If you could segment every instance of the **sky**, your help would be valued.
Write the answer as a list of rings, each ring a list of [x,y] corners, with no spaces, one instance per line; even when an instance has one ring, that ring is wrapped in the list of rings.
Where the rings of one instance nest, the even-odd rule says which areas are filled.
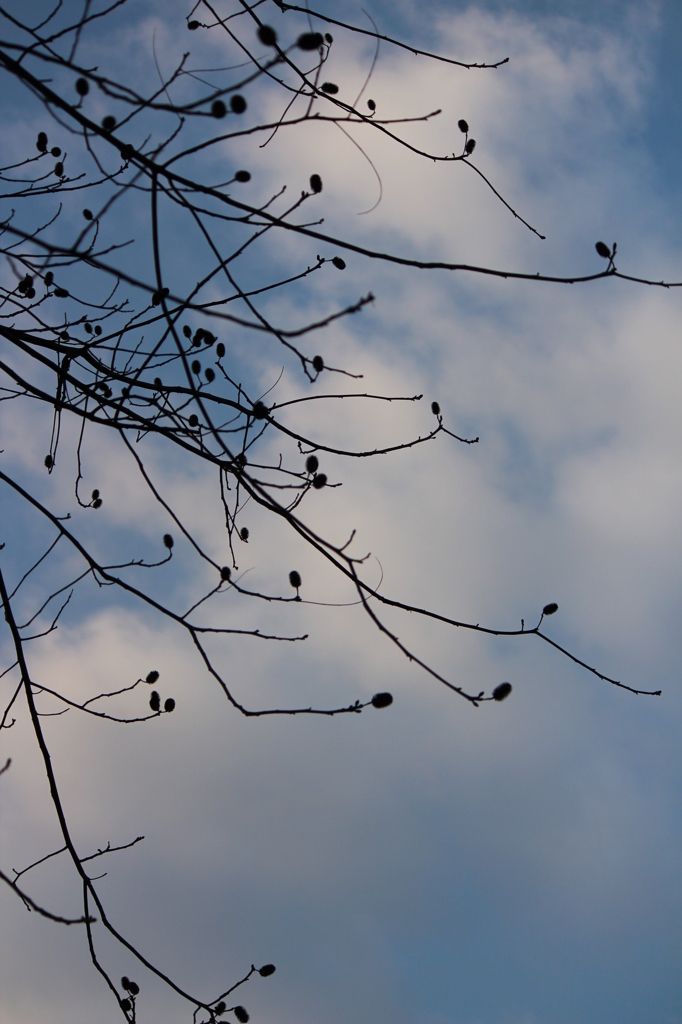
[[[363,448],[409,438],[431,427],[430,401],[437,400],[452,431],[481,441],[466,447],[447,437],[380,459],[349,461],[325,455],[323,468],[340,487],[313,494],[305,520],[339,539],[354,530],[385,593],[459,618],[509,629],[535,622],[547,601],[560,605],[545,631],[591,665],[637,689],[662,689],[660,698],[637,696],[603,683],[534,638],[490,639],[411,618],[385,617],[403,639],[459,684],[476,692],[510,680],[509,700],[473,708],[400,657],[355,607],[245,605],[227,594],[210,621],[310,635],[298,646],[231,638],[212,647],[238,697],[251,706],[345,704],[390,689],[395,704],[352,717],[244,719],[227,706],[187,639],[134,604],[86,591],[53,634],[29,649],[34,678],[77,695],[118,688],[156,668],[162,696],[177,699],[176,712],[135,730],[67,715],[44,722],[79,850],[145,840],[107,859],[100,888],[113,920],[154,962],[194,992],[214,994],[262,962],[278,966],[272,978],[251,980],[239,996],[255,1024],[409,1024],[678,1024],[682,1023],[681,744],[682,410],[681,293],[612,280],[565,287],[402,269],[346,253],[347,271],[270,301],[269,312],[296,323],[372,290],[375,303],[317,337],[327,363],[363,373],[362,391],[425,396],[420,404],[296,406],[286,424]],[[379,111],[416,115],[441,107],[439,119],[404,128],[405,137],[441,152],[462,144],[456,121],[465,116],[477,141],[474,162],[544,241],[513,217],[468,167],[427,163],[371,138],[367,150],[382,179],[382,203],[375,173],[351,142],[333,129],[279,136],[263,151],[250,139],[220,156],[251,169],[250,199],[286,184],[295,196],[314,171],[325,181],[319,202],[327,233],[398,254],[545,273],[584,274],[603,268],[593,244],[618,241],[619,270],[656,279],[682,280],[679,225],[681,11],[672,3],[527,3],[377,2],[368,9],[383,30],[465,60],[511,59],[497,71],[461,71],[382,46],[369,91]],[[114,1022],[121,1014],[90,964],[83,932],[40,919],[4,888],[0,893],[0,994],[3,1024]],[[0,867],[8,874],[60,845],[26,711],[19,707],[15,726],[0,735],[0,762],[14,761],[0,781]],[[99,518],[73,521],[98,551],[148,554],[169,525],[111,439],[92,435],[84,473],[106,498]],[[132,3],[110,30],[92,38],[92,53],[144,78],[151,66],[152,38],[165,71],[188,46],[180,4]],[[299,569],[310,602],[347,602],[353,595],[304,547],[254,510],[240,568],[254,585],[284,590],[289,569]],[[50,421],[30,408],[0,408],[1,459],[62,511],[72,505],[73,467],[39,476]],[[225,548],[213,478],[152,444],[147,455],[159,485],[216,557]],[[140,1024],[186,1022],[189,1011],[126,953],[98,935],[100,954],[114,973],[138,981]],[[306,392],[296,366],[272,345],[255,362],[239,337],[236,359],[253,389],[276,386],[278,400]],[[3,572],[16,579],[48,535],[2,494]],[[25,877],[27,891],[60,913],[78,913],[78,885],[57,859]],[[345,95],[357,94],[371,61],[371,49],[337,32],[328,70]],[[153,584],[183,610],[209,579],[179,542],[171,568]],[[15,105],[1,114],[8,145],[20,148],[41,126],[38,112]],[[314,260],[320,243],[283,239],[266,270]],[[198,256],[171,220],[167,240],[169,273],[181,275]],[[256,88],[249,98],[253,118],[280,108]],[[343,16],[361,22],[360,4],[346,4]],[[259,255],[244,273],[263,273]]]

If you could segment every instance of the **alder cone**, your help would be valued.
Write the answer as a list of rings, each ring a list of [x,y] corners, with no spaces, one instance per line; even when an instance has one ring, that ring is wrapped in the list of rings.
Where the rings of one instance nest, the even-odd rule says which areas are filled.
[[[371,703],[374,708],[381,709],[388,707],[393,703],[393,695],[389,692],[379,692],[374,695],[371,700]]]
[[[492,695],[494,700],[500,702],[506,699],[512,691],[512,685],[508,682],[501,682],[493,691]]]

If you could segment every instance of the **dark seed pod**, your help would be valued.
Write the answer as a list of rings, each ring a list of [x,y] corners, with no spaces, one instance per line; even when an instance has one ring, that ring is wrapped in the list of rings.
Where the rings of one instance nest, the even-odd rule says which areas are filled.
[[[212,383],[215,379],[215,373],[212,368],[208,367],[205,371],[205,376],[208,383]]]
[[[125,991],[129,991],[130,987],[130,983],[129,979],[125,976],[124,975],[121,979],[121,986]]]
[[[380,692],[373,695],[371,702],[372,706],[378,709],[382,709],[389,706],[393,703],[393,697],[391,693],[387,692]]]
[[[160,696],[158,692],[154,690],[151,694],[149,702],[149,706],[153,712],[158,712],[160,709]]]
[[[437,416],[440,415],[441,410],[438,402],[437,401],[433,401],[431,405],[431,410],[433,414]]]
[[[266,964],[259,969],[259,973],[262,977],[266,977],[270,976],[275,972],[276,968],[274,964]]]
[[[129,983],[128,991],[134,996],[138,995],[140,990],[138,984],[133,981]]]
[[[170,713],[174,710],[175,706],[175,700],[172,698],[168,698],[164,703],[164,710],[166,713]]]
[[[191,338],[192,332],[190,327],[187,324],[183,326],[183,333],[185,337],[190,338]]]
[[[268,409],[262,401],[257,401],[253,407],[252,411],[254,418],[259,420],[267,418],[268,413]]]
[[[130,161],[134,155],[134,148],[129,144],[124,144],[121,149],[121,157],[126,161]]]
[[[54,293],[55,297],[64,298],[69,297],[69,293],[68,290],[60,287],[56,287]]]
[[[131,1001],[127,998],[123,998],[120,1002],[121,1009],[125,1012],[130,1011],[131,1007]]]
[[[239,1024],[248,1024],[249,1019],[249,1015],[245,1008],[241,1005],[234,1008],[234,1012],[235,1016],[239,1022]]]
[[[53,467],[54,463],[53,457],[49,454],[44,458],[44,463],[45,467],[49,470]]]
[[[462,133],[467,134],[469,130],[468,122],[464,119],[460,119],[458,122],[458,127]]]
[[[156,377],[153,382],[155,388],[160,389],[162,388],[162,381],[160,378]]]
[[[321,192],[323,187],[321,178],[319,174],[313,174],[310,178],[310,187],[312,192],[317,194]]]
[[[37,137],[36,146],[39,152],[43,153],[47,152],[48,138],[45,132],[40,132]]]
[[[324,368],[324,361],[322,355],[316,355],[312,361],[312,365],[315,371],[320,374]]]
[[[102,328],[100,325],[96,325],[94,329],[95,334],[99,336],[100,335],[102,334]]]
[[[189,425],[193,428],[197,427],[199,422],[197,414],[191,414],[189,418]]]
[[[277,35],[274,29],[267,25],[262,25],[258,27],[257,35],[259,40],[264,46],[273,47],[277,45]]]
[[[317,489],[321,489],[325,487],[327,483],[327,476],[323,473],[318,473],[314,478],[312,482],[313,488]]]
[[[170,551],[174,545],[174,541],[172,535],[168,534],[164,534],[163,539],[163,543],[166,548]]]
[[[211,108],[211,112],[212,116],[219,119],[225,117],[227,110],[226,106],[223,100],[217,98],[212,104]]]
[[[300,35],[297,41],[298,48],[304,51],[313,51],[318,49],[322,46],[323,40],[321,33],[315,32],[308,32]]]
[[[101,498],[97,497],[99,498],[94,499],[92,505],[94,509],[98,509],[102,506],[103,502]]]
[[[558,605],[556,602],[552,602],[544,606],[543,611],[543,616],[550,616],[554,614],[558,611]]]
[[[240,532],[240,537],[243,542],[248,542],[249,535],[249,531],[248,527],[243,527]]]
[[[292,587],[297,590],[301,587],[302,581],[301,576],[299,572],[294,570],[289,573],[289,581]]]
[[[503,682],[493,689],[492,695],[494,700],[500,702],[506,699],[512,691],[512,685],[508,682]]]
[[[54,278],[53,272],[49,271],[44,275],[44,282],[47,287],[51,286],[53,282]]]
[[[152,670],[146,675],[145,681],[149,684],[154,684],[159,678],[159,672],[156,670]]]
[[[231,569],[227,566],[223,566],[220,571],[220,576],[222,581],[229,581],[231,574]]]
[[[55,164],[54,171],[55,175],[60,178],[64,176],[64,167],[63,162],[59,161]]]
[[[94,489],[91,496],[93,500],[95,500],[100,497],[100,493],[99,489]]]
[[[70,337],[67,331],[64,331],[60,333],[60,340],[66,341],[70,341]]]
[[[104,131],[109,132],[113,131],[116,126],[116,119],[111,115],[107,115],[102,119],[101,125]]]
[[[81,77],[76,80],[75,87],[76,91],[79,96],[83,97],[88,94],[89,90],[89,84],[86,78]]]
[[[215,1015],[221,1015],[225,1012],[226,1008],[226,1003],[223,1001],[221,1001],[215,1005],[214,1010]]]
[[[216,347],[216,353],[219,359],[225,357],[225,346],[221,341]]]
[[[476,143],[475,139],[471,138],[466,142],[465,151],[467,155],[471,155],[475,149]]]
[[[87,334],[91,335],[93,333],[93,329],[91,324],[88,321],[84,322],[84,328]]]
[[[247,463],[247,456],[242,452],[236,456],[235,460],[236,464],[240,467],[244,467]]]
[[[240,170],[235,173],[235,181],[242,183],[247,183],[251,178],[251,174],[246,170]]]
[[[201,26],[200,25],[199,21],[195,20],[190,20],[192,21],[189,21],[187,26],[189,31],[193,31],[199,28]]]
[[[306,460],[306,470],[311,474],[316,472],[319,466],[319,460],[314,454],[310,454]]]
[[[335,256],[332,260],[333,265],[338,269],[342,270],[346,269],[346,262],[340,256]]]
[[[50,151],[51,155],[56,158],[57,158],[62,155],[61,154],[61,148],[57,146],[54,146]]]
[[[26,291],[26,296],[28,299],[32,299],[35,297],[36,293],[34,288],[33,287],[29,287]]]
[[[88,220],[86,221],[90,221],[94,218],[93,217],[92,211],[86,208],[82,211],[84,219]]]
[[[321,90],[325,93],[329,95],[335,95],[339,92],[339,87],[335,83],[329,82],[324,82],[321,87]]]
[[[608,260],[611,256],[611,251],[607,245],[603,241],[598,241],[595,246],[595,248],[599,256]]]
[[[327,43],[331,45],[333,43],[333,39],[332,35],[328,32],[326,32],[324,37],[327,42]]]
[[[376,104],[374,100],[373,99],[369,99],[368,98],[367,103],[368,108],[372,111],[376,111]]]
[[[245,99],[241,94],[236,94],[231,97],[230,104],[232,112],[239,115],[244,113],[248,107]]]
[[[217,339],[215,335],[205,329],[202,333],[203,340],[207,347],[209,347],[213,345]]]
[[[197,360],[192,360],[191,366],[192,372],[198,375],[201,370],[201,363]]]

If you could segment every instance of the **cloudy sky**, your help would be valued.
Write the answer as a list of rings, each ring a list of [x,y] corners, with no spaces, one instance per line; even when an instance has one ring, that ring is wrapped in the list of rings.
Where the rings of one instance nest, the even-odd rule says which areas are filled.
[[[209,998],[261,962],[276,963],[275,976],[250,982],[240,998],[258,1024],[644,1024],[682,1024],[681,744],[682,390],[681,293],[611,281],[565,287],[400,269],[346,254],[348,269],[304,293],[272,299],[269,311],[293,322],[372,290],[377,302],[317,338],[326,362],[364,373],[362,391],[425,396],[415,406],[340,403],[322,414],[300,406],[286,424],[365,448],[408,438],[431,427],[430,401],[438,399],[451,430],[481,441],[469,447],[447,438],[380,460],[325,459],[324,470],[343,486],[313,495],[305,519],[338,540],[355,528],[373,582],[382,570],[384,592],[460,619],[508,629],[536,621],[545,602],[559,602],[546,633],[602,671],[638,689],[663,689],[661,698],[638,697],[601,682],[535,639],[497,640],[389,615],[401,638],[456,683],[477,692],[509,679],[514,691],[506,703],[471,707],[401,658],[356,608],[245,606],[227,594],[211,614],[216,622],[310,634],[300,646],[231,639],[212,648],[237,696],[250,706],[344,704],[389,689],[394,706],[345,718],[242,719],[205,674],[189,641],[133,604],[84,597],[54,635],[29,650],[35,679],[77,695],[118,688],[157,668],[162,696],[177,699],[176,712],[138,729],[64,716],[45,722],[75,837],[83,853],[145,835],[145,841],[108,859],[100,889],[114,923],[180,985]],[[525,229],[466,166],[427,163],[369,137],[364,141],[383,182],[379,207],[377,176],[352,143],[330,128],[278,136],[265,151],[249,140],[229,156],[251,170],[253,201],[286,183],[295,196],[315,170],[325,181],[318,208],[330,235],[404,255],[544,273],[583,274],[603,269],[593,244],[618,242],[619,270],[656,279],[682,280],[680,169],[682,12],[672,3],[565,2],[466,3],[403,0],[367,7],[381,29],[463,60],[511,60],[496,71],[462,71],[383,46],[368,92],[381,114],[417,115],[442,107],[441,117],[403,130],[410,142],[445,153],[462,144],[456,121],[465,116],[477,141],[474,162],[545,241]],[[114,1022],[120,1013],[89,962],[84,934],[29,915],[11,892],[1,891],[0,981],[5,1024]],[[14,759],[2,781],[0,867],[17,869],[61,845],[23,707],[0,741],[0,760]],[[92,439],[87,472],[106,497],[95,534],[84,518],[81,529],[98,550],[146,554],[169,525],[109,439]],[[299,568],[310,601],[347,602],[353,595],[295,540],[254,511],[248,549],[239,557],[252,585],[284,590],[289,569]],[[150,59],[153,37],[165,71],[188,46],[183,6],[134,1],[91,45],[101,61]],[[225,549],[213,480],[153,448],[148,455],[159,483],[217,559]],[[138,980],[140,1024],[188,1021],[188,1008],[102,935],[100,953],[113,973]],[[29,408],[0,413],[3,462],[28,481],[43,461],[48,425]],[[2,494],[3,571],[15,576],[43,534]],[[336,32],[327,74],[353,100],[371,63],[372,48]],[[58,912],[77,913],[79,892],[66,863],[28,875],[26,889]],[[265,392],[284,370],[277,400],[305,392],[296,368],[274,346],[243,372]],[[168,600],[183,611],[207,581],[181,544],[163,584]],[[72,507],[73,469],[37,483],[57,511]],[[320,244],[282,239],[277,265],[314,260]],[[8,111],[4,124],[33,143],[39,113]],[[272,96],[253,90],[253,118],[279,110]],[[184,239],[170,239],[169,265],[182,271]],[[346,3],[342,16],[367,23],[358,3]],[[288,21],[274,12],[269,19],[284,34]]]

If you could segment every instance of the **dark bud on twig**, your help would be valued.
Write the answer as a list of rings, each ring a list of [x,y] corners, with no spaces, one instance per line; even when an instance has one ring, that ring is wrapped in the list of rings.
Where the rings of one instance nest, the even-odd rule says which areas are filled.
[[[99,489],[94,489],[91,496],[93,500],[97,500],[100,496],[100,492]]]
[[[146,675],[145,681],[149,684],[154,684],[159,678],[159,672],[156,670],[152,670]]]
[[[223,566],[220,571],[220,576],[222,581],[229,581],[231,575],[231,571],[229,567]]]
[[[54,279],[54,275],[50,270],[45,274],[44,281],[45,285],[48,287],[52,285]]]
[[[192,334],[191,327],[190,329],[189,325],[184,325],[183,328],[183,333],[185,337],[190,338]]]
[[[434,415],[439,416],[441,411],[439,403],[437,401],[433,401],[431,405],[431,410]]]
[[[191,364],[191,368],[192,372],[198,375],[201,370],[201,364],[199,360],[193,360]]]
[[[189,418],[189,423],[190,427],[195,428],[197,427],[199,422],[197,414],[191,414]]]
[[[212,104],[211,108],[211,112],[212,116],[219,119],[225,117],[227,110],[226,106],[223,100],[217,98]]]
[[[84,219],[88,220],[86,221],[90,221],[94,218],[93,217],[92,211],[91,211],[87,208],[82,211]]]
[[[321,192],[323,187],[321,178],[319,174],[313,174],[310,178],[310,187],[312,192],[317,194]]]
[[[99,509],[102,505],[103,503],[102,499],[99,497],[95,499],[94,499],[92,503],[92,507],[95,509]]]
[[[125,976],[124,975],[121,979],[121,984],[122,988],[126,991],[129,991],[130,987],[130,983],[129,979]]]
[[[372,706],[378,709],[382,709],[390,706],[393,702],[393,697],[391,693],[387,692],[379,692],[373,696],[371,702]]]
[[[134,155],[134,148],[129,144],[124,144],[121,149],[121,157],[126,161],[130,161]]]
[[[225,357],[225,346],[221,341],[216,347],[216,353],[219,359]]]
[[[128,986],[128,990],[133,996],[137,996],[140,990],[138,984],[133,981],[131,981]]]
[[[153,712],[159,712],[160,708],[160,696],[158,691],[152,691],[149,702],[149,706]]]
[[[239,467],[244,467],[247,463],[247,457],[243,451],[236,456],[235,461]]]
[[[54,295],[59,298],[65,298],[69,296],[68,290],[60,287],[56,287],[54,291]]]
[[[240,537],[243,542],[247,543],[249,536],[249,531],[248,527],[243,527],[240,532]]]
[[[297,590],[301,587],[302,581],[301,575],[298,571],[294,570],[289,573],[289,581],[292,587]]]
[[[346,269],[346,263],[340,256],[335,256],[331,261],[336,268],[340,270]]]
[[[262,25],[258,27],[257,35],[259,40],[264,46],[273,47],[277,45],[277,34],[271,26],[266,25]]]
[[[208,348],[213,345],[217,339],[215,335],[213,335],[210,331],[204,330],[202,335],[205,343]]]
[[[460,119],[458,122],[458,127],[462,133],[467,134],[469,130],[468,122],[464,119]]]
[[[611,259],[611,251],[607,245],[602,241],[598,241],[595,246],[595,248],[599,256],[606,259]]]
[[[101,125],[104,131],[109,132],[113,131],[116,126],[116,119],[111,115],[107,115],[102,119]]]
[[[471,155],[475,149],[476,143],[475,139],[470,138],[466,143],[465,149],[466,155]]]
[[[244,113],[247,108],[247,103],[243,96],[239,94],[234,94],[230,101],[230,105],[232,112],[239,115]]]
[[[89,90],[89,84],[86,78],[81,77],[76,80],[75,86],[76,90],[79,96],[83,97],[88,94]]]
[[[99,336],[100,335],[102,334],[102,328],[100,325],[96,325],[94,329],[95,334]]]
[[[162,382],[161,378],[157,377],[155,377],[153,383],[155,388],[160,389],[162,388]]]
[[[239,1024],[248,1024],[249,1019],[249,1014],[243,1006],[239,1005],[234,1008],[234,1012],[235,1016],[239,1022]]]
[[[242,183],[247,183],[251,178],[251,174],[246,170],[240,170],[235,173],[235,181]]]
[[[60,161],[55,164],[54,172],[57,177],[63,177],[64,173],[64,164]]]
[[[543,616],[550,616],[554,614],[558,611],[558,605],[556,602],[552,602],[544,606],[543,611]]]
[[[329,82],[324,82],[321,87],[321,90],[325,93],[329,95],[335,95],[339,92],[339,87],[335,83]]]
[[[166,548],[170,551],[174,545],[174,541],[172,535],[168,534],[164,534],[163,539],[163,543]]]
[[[317,355],[313,357],[312,364],[313,367],[316,372],[319,373],[324,369],[324,361],[322,355]]]
[[[274,964],[266,964],[260,968],[258,973],[263,977],[271,976],[275,972],[276,968]]]
[[[306,460],[306,470],[311,474],[316,472],[319,466],[319,460],[314,454],[310,454]]]
[[[319,49],[323,43],[323,38],[320,32],[308,32],[300,35],[297,41],[298,48],[304,51],[313,51]]]
[[[267,418],[268,413],[268,409],[262,401],[258,401],[254,404],[252,412],[255,419],[263,419]]]
[[[44,465],[48,470],[52,468],[54,464],[54,460],[50,454],[47,454],[44,460]]]
[[[327,42],[330,46],[333,42],[333,36],[328,32],[326,32],[324,37]]]
[[[166,286],[160,290],[155,291],[152,296],[152,305],[156,306],[160,304],[162,299],[166,298],[169,294],[169,290]]]
[[[120,1002],[121,1009],[125,1012],[130,1011],[131,1007],[131,1002],[128,998],[123,998]]]
[[[225,1012],[226,1008],[226,1003],[223,1001],[219,1001],[214,1008],[214,1013],[217,1015],[221,1015]]]
[[[50,152],[53,157],[58,158],[61,154],[61,148],[57,146],[51,148]]]
[[[196,20],[192,20],[190,21],[189,21],[187,26],[188,30],[192,31],[197,30],[200,26],[200,22]]]
[[[164,712],[170,713],[174,710],[175,706],[175,700],[172,698],[168,698],[164,703]]]
[[[374,100],[373,99],[369,99],[368,98],[367,103],[368,108],[372,111],[376,111],[376,104]]]
[[[508,682],[502,682],[493,690],[492,694],[494,701],[500,702],[506,699],[512,691],[512,685]]]
[[[48,138],[45,132],[40,132],[37,137],[36,146],[39,152],[43,153],[47,152]]]
[[[312,482],[313,489],[321,489],[325,487],[327,483],[327,476],[323,473],[318,473],[314,478]]]
[[[205,371],[205,376],[208,383],[212,383],[215,379],[215,373],[212,368],[208,367]]]

